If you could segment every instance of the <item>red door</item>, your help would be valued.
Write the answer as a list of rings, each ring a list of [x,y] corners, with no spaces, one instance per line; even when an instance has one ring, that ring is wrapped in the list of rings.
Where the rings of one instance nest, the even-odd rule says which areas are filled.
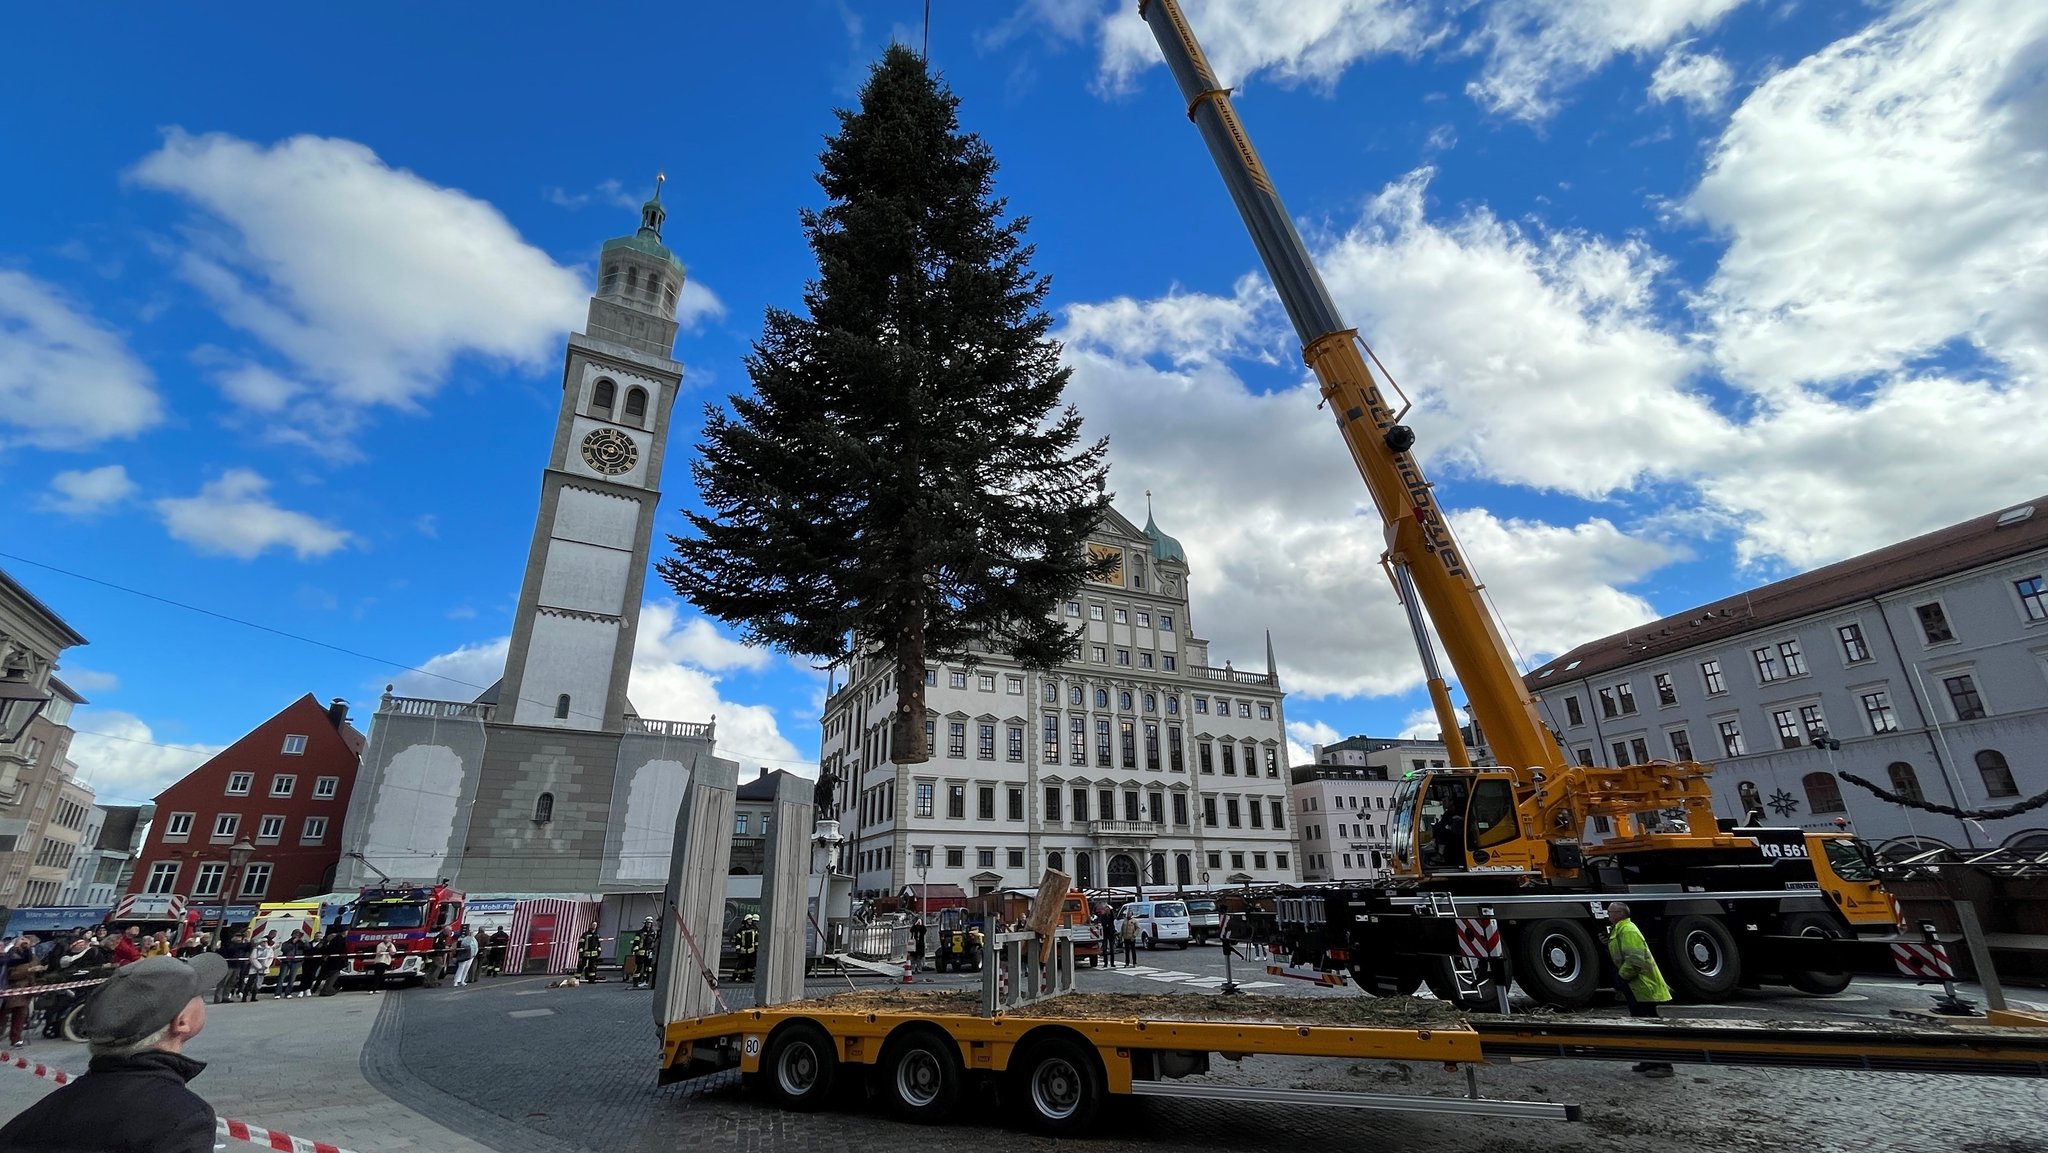
[[[538,912],[533,915],[528,936],[526,958],[521,971],[545,971],[549,968],[552,949],[552,940],[557,920],[556,914]]]

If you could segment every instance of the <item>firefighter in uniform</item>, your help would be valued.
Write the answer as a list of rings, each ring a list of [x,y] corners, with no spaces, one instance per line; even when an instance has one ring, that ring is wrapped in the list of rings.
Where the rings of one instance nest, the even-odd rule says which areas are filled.
[[[754,980],[759,943],[758,915],[749,913],[745,916],[734,938],[735,955],[734,979],[737,983]]]
[[[632,985],[637,988],[651,987],[655,975],[659,930],[656,918],[649,916],[644,919],[640,931],[636,937],[632,952],[634,968]]]
[[[579,974],[585,981],[593,981],[597,979],[597,967],[602,950],[602,946],[598,923],[593,921],[579,940],[578,953],[580,961]]]

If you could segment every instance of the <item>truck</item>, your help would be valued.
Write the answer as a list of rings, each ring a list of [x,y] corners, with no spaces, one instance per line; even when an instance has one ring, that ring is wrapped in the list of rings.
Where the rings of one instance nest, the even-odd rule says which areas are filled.
[[[1680,995],[1709,1002],[1756,978],[1779,979],[1811,992],[1838,991],[1853,970],[1892,970],[1886,948],[1840,948],[1836,942],[1885,943],[1898,932],[1869,849],[1848,834],[1723,827],[1713,810],[1709,766],[1687,759],[1608,767],[1569,761],[1516,668],[1474,572],[1416,458],[1417,432],[1403,421],[1409,406],[1354,328],[1344,322],[1249,139],[1174,3],[1143,0],[1140,7],[1289,317],[1329,412],[1380,515],[1386,543],[1382,566],[1407,617],[1431,705],[1450,753],[1446,766],[1409,772],[1391,802],[1389,876],[1280,897],[1275,941],[1294,961],[1350,973],[1368,992],[1403,996],[1425,983],[1441,997],[1487,1005],[1510,980],[1546,1006],[1578,1008],[1609,983],[1602,937],[1605,903],[1625,897]],[[1474,764],[1431,635],[1440,642],[1494,763]]]
[[[452,938],[463,923],[466,894],[444,883],[416,886],[389,881],[361,888],[346,936],[347,959],[340,980],[346,984],[374,978],[374,956],[378,942],[391,941],[398,957],[385,975],[423,984],[434,977],[443,958],[436,956],[434,938],[443,933]]]

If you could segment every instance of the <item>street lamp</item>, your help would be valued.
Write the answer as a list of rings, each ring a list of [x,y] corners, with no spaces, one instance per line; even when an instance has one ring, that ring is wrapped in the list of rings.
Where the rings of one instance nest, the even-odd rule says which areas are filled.
[[[226,934],[226,913],[229,895],[235,880],[246,866],[255,849],[252,843],[244,836],[233,844],[228,851],[230,866],[228,874],[224,877],[220,897],[220,912],[216,932],[216,947],[224,945]]]
[[[49,694],[21,681],[0,681],[0,744],[11,744],[21,739],[28,725],[51,699]]]

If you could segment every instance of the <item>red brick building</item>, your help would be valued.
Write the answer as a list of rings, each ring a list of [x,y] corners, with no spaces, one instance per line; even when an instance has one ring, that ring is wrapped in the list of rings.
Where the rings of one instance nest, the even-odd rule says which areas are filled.
[[[131,893],[186,896],[191,904],[209,910],[223,902],[240,906],[328,893],[341,850],[342,827],[365,743],[363,735],[347,722],[347,703],[338,699],[326,709],[309,692],[158,795],[155,815],[128,886]],[[240,875],[230,879],[229,848],[244,838],[255,848]]]

